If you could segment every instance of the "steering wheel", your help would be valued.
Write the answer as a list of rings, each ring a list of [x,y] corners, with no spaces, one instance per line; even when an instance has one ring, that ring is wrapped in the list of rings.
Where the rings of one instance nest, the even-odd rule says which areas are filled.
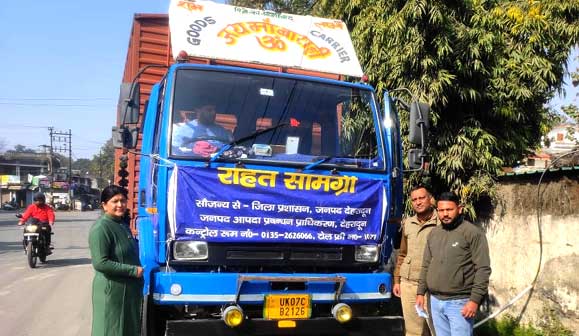
[[[184,144],[184,145],[188,145],[192,144],[196,142],[203,141],[218,141],[224,144],[226,144],[230,142],[229,139],[225,139],[217,137],[218,136],[197,136],[199,137],[189,138]]]

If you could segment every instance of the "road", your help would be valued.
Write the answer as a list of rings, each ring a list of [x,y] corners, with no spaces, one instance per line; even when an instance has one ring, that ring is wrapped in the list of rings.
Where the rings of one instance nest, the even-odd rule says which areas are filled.
[[[88,246],[88,234],[91,224],[100,216],[100,211],[74,212],[56,212],[55,234],[52,239],[55,248],[52,255],[48,256],[46,265],[39,262],[36,269],[29,269],[22,245],[22,228],[16,225],[18,219],[14,216],[14,212],[0,211],[0,335],[23,336],[89,336],[91,328],[91,289],[93,273]]]
[[[46,264],[38,263],[37,269],[29,269],[21,243],[22,237],[22,229],[16,225],[17,219],[12,212],[0,211],[0,294],[0,335],[25,336],[85,336],[90,335],[91,323],[91,289],[93,273],[88,248],[88,231],[93,222],[98,218],[100,211],[77,212],[58,212],[52,240],[55,247],[53,254],[49,256]]]

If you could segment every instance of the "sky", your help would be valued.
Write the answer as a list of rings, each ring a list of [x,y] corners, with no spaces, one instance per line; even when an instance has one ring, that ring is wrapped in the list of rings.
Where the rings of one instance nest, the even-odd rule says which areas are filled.
[[[18,143],[34,150],[42,150],[42,145],[50,145],[49,126],[56,132],[72,132],[72,156],[74,160],[82,158],[91,159],[111,136],[111,129],[116,120],[116,107],[134,13],[167,13],[170,0],[104,0],[91,2],[67,0],[42,1],[38,0],[20,1],[5,0],[0,7],[0,62],[1,66],[0,95],[0,144],[4,144],[4,150],[13,149]],[[568,86],[566,97],[561,97],[551,102],[554,108],[573,102],[578,105],[579,89]],[[576,61],[570,69],[578,68]]]
[[[0,8],[0,60],[1,68],[0,95],[0,140],[6,144],[5,149],[13,149],[15,145],[20,144],[34,150],[42,150],[39,146],[50,144],[48,127],[54,127],[54,131],[72,132],[72,159],[92,158],[111,136],[111,129],[116,120],[116,107],[134,13],[167,13],[170,0],[104,0],[91,2],[66,0],[43,1],[31,0],[26,1],[2,1]]]

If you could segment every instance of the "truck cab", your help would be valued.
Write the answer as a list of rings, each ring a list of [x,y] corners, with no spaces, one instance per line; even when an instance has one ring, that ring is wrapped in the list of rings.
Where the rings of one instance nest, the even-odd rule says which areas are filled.
[[[381,309],[391,298],[392,276],[385,270],[401,216],[402,194],[402,152],[397,114],[393,99],[385,92],[382,107],[378,106],[374,89],[363,81],[343,81],[350,70],[338,76],[329,76],[324,72],[306,71],[248,63],[191,63],[198,55],[177,51],[173,40],[173,54],[179,54],[175,64],[163,66],[163,78],[153,85],[141,116],[137,79],[124,91],[116,136],[126,152],[140,143],[137,162],[120,168],[138,172],[136,223],[141,259],[145,272],[142,331],[144,335],[231,334],[321,334],[377,334],[393,328],[397,321],[382,317]],[[247,9],[196,1],[206,7],[201,19],[188,19],[206,30],[211,21],[217,26],[221,21],[216,13],[228,10],[241,14]],[[313,26],[337,25],[336,20],[317,19]],[[233,26],[224,22],[217,35]],[[194,33],[181,37],[188,42]]]
[[[393,216],[397,178],[391,175],[400,169],[399,137],[392,121],[377,108],[373,90],[369,85],[243,68],[178,63],[169,68],[165,78],[153,87],[146,111],[142,132],[152,136],[143,137],[137,223],[142,257],[148,275],[145,287],[153,304],[170,306],[184,318],[188,310],[209,315],[219,315],[226,305],[236,305],[243,309],[245,316],[263,318],[263,302],[267,296],[305,293],[309,304],[293,308],[302,310],[302,314],[274,315],[282,320],[332,316],[332,307],[341,303],[349,304],[353,309],[373,307],[375,303],[387,300],[391,294],[391,275],[380,270],[391,252],[396,225],[389,225],[388,220]],[[204,134],[193,129],[205,106],[211,106],[215,128],[224,130],[222,134]],[[354,316],[368,314],[355,311]]]

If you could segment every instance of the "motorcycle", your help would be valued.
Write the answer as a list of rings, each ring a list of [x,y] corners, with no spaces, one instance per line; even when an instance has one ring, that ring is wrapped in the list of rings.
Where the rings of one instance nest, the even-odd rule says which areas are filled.
[[[15,203],[11,202],[6,202],[2,204],[1,208],[8,211],[17,210],[17,207]]]
[[[36,218],[31,218],[24,224],[23,235],[23,246],[27,256],[28,265],[32,268],[36,268],[37,260],[44,264],[48,255],[52,254],[49,242],[49,235],[53,234],[50,230],[49,224],[39,222]],[[16,214],[16,217],[21,218],[23,214]]]

